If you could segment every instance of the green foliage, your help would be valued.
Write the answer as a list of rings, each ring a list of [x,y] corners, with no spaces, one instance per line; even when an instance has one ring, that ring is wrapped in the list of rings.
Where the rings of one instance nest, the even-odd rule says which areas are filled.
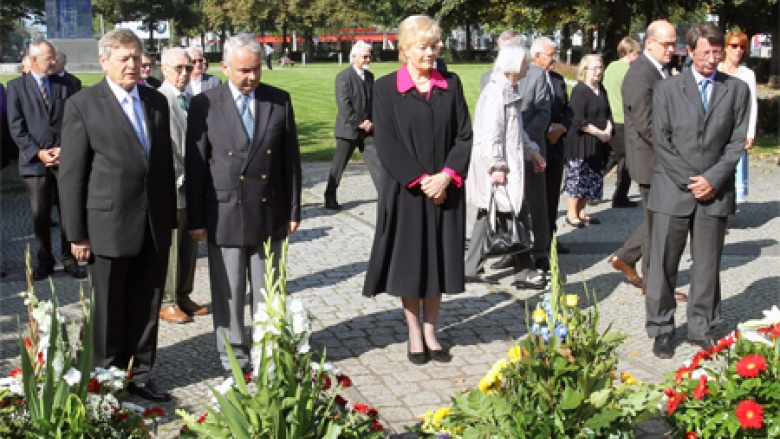
[[[447,433],[453,438],[599,438],[630,438],[633,434],[633,425],[651,417],[662,395],[654,386],[636,382],[630,374],[624,373],[617,379],[617,349],[627,336],[609,330],[599,331],[599,314],[597,305],[585,311],[577,307],[578,295],[563,295],[554,249],[551,259],[552,289],[531,316],[534,322],[529,335],[509,351],[508,359],[499,359],[475,388],[452,398],[452,408],[427,412],[422,427],[417,430],[425,437],[432,438],[437,434]]]
[[[758,125],[757,129],[761,132],[768,134],[780,135],[780,100],[776,97],[765,99],[758,99]]]

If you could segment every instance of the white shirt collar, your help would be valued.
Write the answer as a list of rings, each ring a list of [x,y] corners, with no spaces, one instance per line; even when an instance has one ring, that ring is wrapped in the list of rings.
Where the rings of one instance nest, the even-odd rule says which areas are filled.
[[[701,82],[705,77],[702,75],[692,66],[691,69],[690,69],[694,77],[694,79],[697,85],[700,85]],[[713,72],[711,76],[705,78],[711,80],[710,81],[710,82],[714,82],[715,72]]]
[[[106,77],[106,80],[110,88],[120,103],[124,102],[127,96],[134,97],[140,101],[140,97],[137,85],[134,85],[132,90],[129,92],[125,90],[121,87],[113,82],[110,78]]]
[[[352,67],[356,72],[361,79],[364,79],[365,77],[365,71],[360,69],[359,69],[353,65],[352,66]]]
[[[239,102],[240,97],[242,94],[235,86],[232,82],[233,81],[228,80],[229,87],[231,91],[234,101]],[[249,93],[250,103],[255,100],[254,99],[254,91]]]
[[[663,66],[654,58],[646,51],[645,50],[644,54],[648,59],[656,68],[661,74],[661,76],[665,78],[667,76],[663,69]]]
[[[162,86],[160,87],[162,88],[164,87],[174,94],[175,98],[182,94],[185,94],[168,81],[164,81]]]

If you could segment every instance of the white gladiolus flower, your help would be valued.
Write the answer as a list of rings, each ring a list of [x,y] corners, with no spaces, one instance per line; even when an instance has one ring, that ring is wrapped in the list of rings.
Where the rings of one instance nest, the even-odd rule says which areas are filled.
[[[7,390],[13,394],[23,397],[25,396],[23,384],[23,379],[22,374],[19,374],[15,376],[11,376],[4,378],[0,378],[0,390]]]
[[[64,361],[62,352],[58,349],[55,354],[55,357],[52,362],[52,367],[54,371],[55,375],[55,380],[59,379],[62,375],[64,368]]]
[[[308,338],[304,338],[299,342],[297,347],[299,355],[300,354],[305,354],[309,352],[310,351],[310,347]]]
[[[77,369],[72,367],[64,374],[63,379],[69,386],[73,386],[79,383],[81,379],[81,372]]]
[[[293,316],[292,323],[292,330],[293,334],[298,335],[308,332],[309,328],[309,321],[306,315],[297,314]]]
[[[298,299],[291,299],[288,307],[288,311],[294,313],[294,314],[305,313],[305,310],[302,301]]]
[[[235,382],[232,376],[230,376],[221,384],[214,389],[220,393],[220,394],[224,395],[232,388],[235,383]]]

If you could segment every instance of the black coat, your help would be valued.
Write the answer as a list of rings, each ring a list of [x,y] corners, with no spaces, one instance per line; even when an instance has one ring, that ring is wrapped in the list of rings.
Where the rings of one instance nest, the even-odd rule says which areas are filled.
[[[351,140],[357,139],[360,132],[364,132],[358,127],[365,120],[372,120],[372,107],[374,76],[370,71],[364,70],[365,80],[361,79],[354,67],[350,65],[338,74],[335,81],[336,97],[338,112],[334,129],[335,138]]]
[[[585,83],[579,82],[572,91],[570,104],[572,112],[571,128],[565,140],[564,155],[566,159],[584,159],[592,171],[599,173],[603,168],[608,149],[608,145],[600,141],[596,136],[583,132],[582,128],[589,124],[603,130],[611,119],[611,114],[605,89],[599,84],[599,94],[597,95]]]
[[[464,291],[464,261],[465,205],[464,189],[452,182],[447,189],[445,202],[438,206],[421,191],[419,183],[408,189],[409,184],[426,174],[432,175],[449,167],[465,179],[469,163],[472,140],[470,117],[459,78],[453,74],[445,74],[449,89],[433,88],[429,101],[414,89],[404,93],[397,91],[397,73],[392,73],[377,80],[374,89],[374,123],[376,147],[383,169],[379,191],[376,230],[363,292],[364,296],[373,296],[384,292],[403,297],[434,298],[443,293],[458,293]]]
[[[566,83],[564,77],[556,72],[550,70],[549,75],[553,90],[553,98],[551,101],[551,112],[550,123],[558,123],[564,125],[568,131],[571,124],[571,110],[569,106],[569,100]],[[563,161],[563,147],[566,133],[559,138],[557,143],[553,144],[547,143],[547,152],[548,160],[552,160]]]

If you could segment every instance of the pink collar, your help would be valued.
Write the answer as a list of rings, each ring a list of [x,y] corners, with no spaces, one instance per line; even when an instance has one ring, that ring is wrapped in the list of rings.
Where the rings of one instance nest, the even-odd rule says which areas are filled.
[[[397,72],[397,89],[399,93],[405,93],[416,87],[410,75],[406,63]],[[432,87],[437,87],[444,90],[448,89],[448,84],[439,71],[435,69],[430,69],[430,83]]]

